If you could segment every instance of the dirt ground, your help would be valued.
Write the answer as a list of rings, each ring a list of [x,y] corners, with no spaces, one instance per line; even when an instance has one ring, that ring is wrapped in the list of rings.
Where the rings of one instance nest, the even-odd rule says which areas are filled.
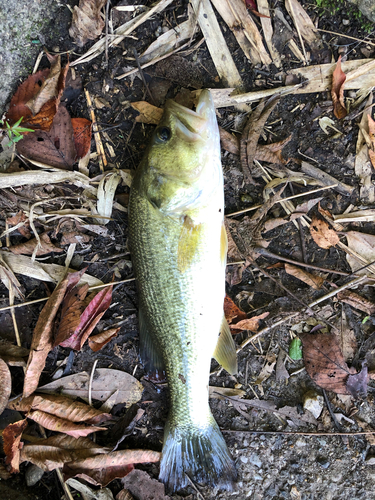
[[[316,426],[260,408],[240,406],[240,413],[229,399],[211,399],[211,408],[229,446],[238,470],[238,481],[233,492],[217,492],[198,486],[170,496],[174,499],[255,499],[330,500],[346,498],[375,499],[375,469],[371,461],[375,448],[374,436],[355,434],[374,428],[374,389],[370,382],[367,395],[354,398],[327,391],[327,402],[322,397],[321,412]],[[314,315],[302,312],[306,305],[346,282],[347,276],[325,272],[323,288],[316,290],[287,273],[278,259],[262,256],[244,270],[240,281],[234,284],[233,274],[228,273],[227,294],[251,317],[267,313],[258,328],[268,328],[280,320],[280,325],[270,329],[239,351],[239,374],[231,377],[212,360],[211,386],[245,390],[244,399],[265,401],[279,408],[290,407],[300,416],[304,415],[303,403],[309,390],[315,400],[324,393],[307,374],[302,360],[294,361],[282,353],[288,353],[293,327],[316,316],[340,326],[345,315],[348,329],[354,332],[357,345],[353,363],[358,370],[366,356],[370,370],[373,348],[374,317],[334,298],[326,300],[314,308]],[[108,168],[135,169],[152,134],[153,126],[134,122],[138,114],[129,103],[150,99],[140,77],[114,78],[134,65],[133,49],[141,54],[159,34],[187,19],[187,2],[181,1],[172,4],[138,29],[134,37],[126,38],[116,49],[110,49],[107,62],[104,54],[74,68],[85,87],[101,106],[95,107],[96,118],[115,154],[108,156]],[[327,135],[319,125],[318,119],[323,113],[333,118],[330,92],[283,96],[270,116],[259,141],[262,145],[292,137],[282,152],[288,168],[299,171],[301,160],[312,157],[318,167],[354,189],[350,197],[331,189],[302,199],[321,197],[320,206],[334,214],[341,214],[352,204],[363,209],[359,195],[359,181],[354,171],[359,116],[355,113],[335,124],[342,134],[337,137],[332,131]],[[145,385],[142,399],[138,404],[145,412],[122,447],[161,450],[169,394],[165,384],[158,385],[147,379],[138,356],[137,294],[134,282],[115,285],[111,307],[102,318],[97,329],[121,326],[118,336],[96,353],[86,345],[78,353],[59,346],[50,352],[39,385],[50,382],[59,361],[69,359],[63,376],[84,371],[90,372],[95,360],[98,368],[113,368],[132,374]],[[188,50],[144,70],[144,77],[158,107],[168,98],[186,95],[187,90],[223,87],[204,42],[192,52]],[[106,236],[96,236],[88,243],[77,247],[71,267],[78,269],[88,266],[87,272],[105,282],[132,278],[133,274],[128,245],[127,213],[114,209]],[[268,251],[283,257],[350,274],[351,269],[341,248],[322,249],[316,244],[307,228],[288,223],[262,234],[269,243]],[[302,67],[286,46],[281,47],[282,67],[253,67],[243,54],[230,30],[217,15],[228,46],[248,92],[279,85],[279,72]],[[263,202],[264,180],[255,173],[256,185],[245,184],[239,156],[222,150],[222,159],[225,182],[225,211],[229,214]],[[6,499],[61,499],[64,493],[53,472],[45,473],[35,486],[27,487],[25,477],[31,464],[23,463],[19,474],[6,481],[0,481],[0,491]],[[368,35],[354,9],[344,6],[334,13],[311,2],[301,2],[319,28],[362,39]],[[330,62],[342,53],[350,59],[374,57],[375,47],[343,36],[322,33],[322,49],[313,55],[311,64]],[[60,52],[73,50],[70,60],[87,51],[91,42],[79,49],[68,36],[69,16],[66,9],[57,35],[45,39],[50,50],[57,46]],[[35,304],[15,310],[23,346],[28,347],[42,305]],[[218,124],[226,130],[240,135],[246,122],[246,114],[229,107],[218,110]],[[18,275],[27,301],[42,298],[51,291],[52,285]],[[5,230],[5,219],[18,211],[17,200],[10,190],[2,190],[0,227]],[[71,116],[90,117],[83,91],[70,95],[66,104]],[[0,312],[1,338],[14,341],[13,323],[9,311]],[[22,392],[23,370],[12,366],[13,396]],[[256,381],[268,359],[282,360],[263,382]],[[71,206],[80,207],[76,188],[61,186],[58,191],[59,196],[77,196]],[[375,235],[374,223],[352,223],[351,228]],[[375,303],[373,286],[362,285],[355,291]],[[64,265],[65,254],[54,253],[42,262]],[[154,478],[158,478],[158,464],[136,466]],[[311,189],[290,183],[283,194],[287,196]],[[117,191],[117,200],[126,206],[130,188],[124,186]],[[8,305],[8,290],[0,284],[0,308]],[[244,330],[233,337],[238,346],[253,333]],[[98,161],[89,163],[90,178],[100,174]],[[269,215],[280,218],[285,215],[280,205],[274,205]],[[115,496],[122,488],[120,479],[108,485]],[[32,202],[33,190],[23,190],[20,194],[27,203]],[[120,404],[112,410],[119,417],[130,411]],[[20,233],[12,233],[11,244],[25,241]],[[40,196],[50,196],[48,187],[37,189]],[[290,21],[282,2],[272,2],[284,12],[286,19]],[[335,423],[331,413],[347,416]],[[247,213],[234,218],[240,227]],[[0,419],[2,429],[7,423],[4,414]],[[124,23],[126,14],[122,13],[117,23]],[[316,204],[308,216],[319,213]],[[99,444],[105,444],[105,438],[98,435]],[[48,66],[44,57],[40,67]],[[373,32],[367,40],[375,41]],[[73,498],[81,497],[73,490]],[[268,277],[258,267],[267,271]]]

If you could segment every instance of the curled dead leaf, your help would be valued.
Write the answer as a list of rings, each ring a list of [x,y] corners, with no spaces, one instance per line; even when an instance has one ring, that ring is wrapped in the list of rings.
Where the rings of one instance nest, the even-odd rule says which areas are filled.
[[[3,442],[3,448],[6,455],[6,464],[10,466],[10,472],[14,473],[19,472],[20,454],[20,450],[22,449],[23,443],[21,443],[21,436],[27,425],[27,420],[25,419],[8,425],[4,430],[2,434]]]
[[[66,462],[71,462],[104,453],[108,453],[109,449],[99,446],[90,439],[85,437],[74,437],[63,434],[58,434],[45,439],[41,439],[26,445],[21,449],[20,462],[28,461],[36,465],[46,471],[51,471],[57,468],[62,468]]]
[[[96,335],[89,337],[88,343],[92,351],[97,352],[114,338],[116,337],[120,329],[120,327],[116,328],[109,329]]]
[[[11,392],[11,375],[8,367],[6,363],[0,357],[0,385],[1,389],[0,394],[0,415],[2,414],[8,402]]]
[[[82,47],[84,45],[90,40],[94,40],[99,37],[105,25],[104,16],[101,12],[101,10],[106,3],[106,0],[80,0],[79,5],[74,7],[71,26],[69,30],[69,34],[78,45]]]
[[[230,326],[232,333],[236,333],[240,331],[247,330],[253,331],[254,332],[258,331],[260,323],[260,321],[266,318],[269,314],[269,312],[265,312],[260,315],[249,318],[244,319]]]
[[[94,432],[103,431],[107,429],[103,427],[93,426],[88,426],[84,424],[77,424],[65,419],[60,418],[42,411],[36,410],[28,413],[28,417],[41,425],[45,428],[54,431],[61,432],[73,437],[84,437]]]
[[[50,238],[48,233],[44,233],[39,235],[40,241],[40,246],[36,238],[31,239],[26,242],[18,244],[19,245],[10,246],[9,249],[11,252],[17,255],[33,255],[36,246],[38,245],[38,249],[35,256],[42,256],[54,252],[60,253],[63,252],[63,249],[51,242]]]
[[[247,314],[239,309],[238,307],[228,295],[226,295],[224,301],[224,314],[228,324],[235,323],[239,321],[247,318]]]
[[[342,71],[341,66],[341,54],[338,60],[334,71],[332,77],[332,83],[331,94],[333,103],[334,113],[337,119],[341,119],[345,117],[347,113],[344,101],[344,86],[346,78],[346,74]]]
[[[65,464],[63,470],[64,478],[77,477],[83,477],[88,481],[96,485],[105,486],[110,482],[116,478],[120,478],[125,476],[134,468],[132,464],[140,463],[159,462],[161,453],[150,450],[120,450],[103,455],[99,455],[85,459]]]
[[[113,418],[110,414],[98,410],[84,403],[72,400],[71,398],[64,396],[51,394],[51,395],[46,394],[44,395],[32,395],[26,398],[20,396],[9,403],[7,408],[18,411],[27,412],[38,410],[72,422],[84,422],[88,424],[100,424]]]

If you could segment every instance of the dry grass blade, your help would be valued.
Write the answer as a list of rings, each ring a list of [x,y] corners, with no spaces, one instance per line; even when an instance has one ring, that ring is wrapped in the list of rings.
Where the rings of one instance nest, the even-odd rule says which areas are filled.
[[[262,38],[255,23],[247,11],[245,4],[242,0],[212,0],[212,3],[233,33],[236,38],[246,57],[255,65],[260,63],[268,66],[272,62],[263,44]]]
[[[268,0],[257,0],[257,5],[259,13],[266,17],[261,17],[260,21],[262,26],[263,30],[264,37],[273,62],[277,68],[280,68],[282,64],[280,55],[272,41],[273,31],[269,7]]]
[[[162,12],[173,0],[161,0],[155,5],[144,13],[139,14],[135,18],[116,29],[114,33],[116,35],[108,42],[108,47],[117,46],[122,40],[139,26],[145,22],[152,16],[157,13]],[[74,61],[70,63],[70,66],[74,66],[78,64],[82,64],[91,60],[104,52],[106,45],[106,36],[93,45],[86,53]]]
[[[218,22],[209,0],[192,0],[191,2],[199,25],[203,34],[209,51],[219,76],[225,85],[232,87],[241,87],[242,81],[222,33]]]

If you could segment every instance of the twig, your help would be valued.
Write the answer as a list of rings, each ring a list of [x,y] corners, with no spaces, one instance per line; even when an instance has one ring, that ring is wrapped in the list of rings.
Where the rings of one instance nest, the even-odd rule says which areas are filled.
[[[99,359],[96,359],[93,364],[93,366],[91,372],[89,381],[88,394],[88,401],[90,406],[92,406],[92,385],[94,374],[98,360]]]
[[[298,311],[293,313],[273,324],[260,330],[252,336],[244,340],[241,344],[237,349],[237,353],[241,351],[245,347],[256,339],[269,332],[273,328],[277,327],[302,313],[304,311]],[[311,308],[319,303],[328,299],[334,296],[341,291],[346,289],[352,286],[355,286],[359,284],[368,277],[364,276],[355,279],[321,297],[307,305]]]
[[[140,64],[139,59],[137,52],[135,48],[133,48],[133,52],[140,76],[147,92],[153,105],[156,106],[156,103],[150,90],[147,83],[143,72]]]
[[[346,35],[346,34],[339,33],[327,30],[316,28],[319,31],[335,35],[341,36],[341,37],[350,39],[358,41],[360,43],[365,43],[367,44],[375,47],[375,43],[369,41],[364,39],[365,40],[362,40],[358,38]]]
[[[336,428],[337,428],[339,432],[342,432],[343,431],[343,427],[341,425],[338,421],[333,411],[329,400],[326,393],[325,389],[322,389],[325,402],[331,417]]]
[[[334,270],[318,266],[311,264],[293,260],[279,255],[271,252],[266,248],[255,246],[254,251],[264,256],[284,261],[293,265],[304,267],[320,271],[349,277],[350,276],[359,276],[356,274],[350,274],[346,272]],[[237,264],[242,263],[241,261]]]
[[[287,201],[304,196],[306,195],[306,196],[320,191],[325,190],[336,187],[338,183],[327,186],[323,186],[321,187],[307,192],[301,193],[284,198],[281,200],[277,200],[276,203],[280,203],[282,201]],[[262,207],[264,205],[260,204],[226,215],[226,217],[231,217],[255,210]]]
[[[320,436],[330,436],[334,437],[339,436],[357,436],[374,435],[375,431],[369,431],[347,432],[302,432],[280,431],[246,430],[231,430],[221,429],[222,432],[235,433],[255,434],[280,435],[301,435],[309,437]]]
[[[17,322],[13,305],[14,305],[14,293],[13,284],[9,279],[9,296],[10,310],[14,329],[16,340],[18,346],[21,347],[21,342]]]
[[[109,12],[110,0],[107,0],[106,6],[105,19],[105,65],[108,66],[108,38],[109,32],[108,34],[108,29],[109,21],[108,23],[109,17]]]
[[[143,69],[155,64],[160,61],[165,59],[185,48],[186,48],[190,45],[190,41],[173,50],[162,56],[156,58],[151,61],[140,66],[142,70]],[[123,74],[115,77],[115,79],[122,79],[133,74],[138,72],[140,70],[137,68],[133,68],[135,69],[130,70]]]
[[[203,496],[198,489],[188,474],[185,471],[185,475],[188,479],[191,485],[197,494],[197,497],[201,500],[205,500]]]
[[[104,172],[104,167],[107,166],[107,160],[105,154],[103,145],[101,139],[100,134],[95,132],[99,132],[99,130],[95,115],[95,114],[90,95],[87,89],[84,89],[87,105],[89,110],[92,123],[92,128],[94,133],[94,137],[97,151],[99,159],[99,165],[101,172]]]

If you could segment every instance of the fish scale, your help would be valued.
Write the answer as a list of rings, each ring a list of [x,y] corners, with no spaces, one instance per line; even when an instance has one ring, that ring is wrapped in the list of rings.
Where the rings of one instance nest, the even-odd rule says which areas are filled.
[[[223,183],[220,159],[220,147],[218,130],[212,99],[208,91],[203,91],[195,113],[173,102],[167,103],[161,123],[155,132],[151,145],[137,170],[132,186],[129,203],[129,232],[131,252],[137,283],[139,302],[141,356],[147,370],[151,372],[165,371],[170,391],[170,409],[165,431],[159,477],[173,491],[188,485],[187,474],[199,482],[230,489],[236,474],[234,466],[225,442],[211,413],[208,402],[208,387],[210,364],[222,325],[225,288],[225,231],[223,234]],[[235,346],[229,334],[232,352]]]

